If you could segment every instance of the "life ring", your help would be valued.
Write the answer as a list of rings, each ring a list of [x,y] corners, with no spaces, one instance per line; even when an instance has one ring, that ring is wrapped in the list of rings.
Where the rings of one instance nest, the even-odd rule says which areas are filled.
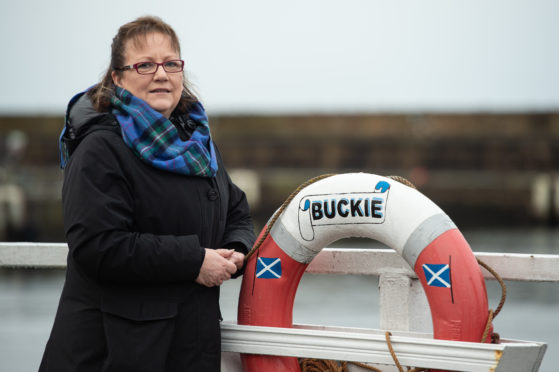
[[[395,250],[410,264],[421,282],[430,306],[435,339],[480,342],[488,317],[488,302],[485,284],[481,271],[468,243],[452,221],[438,206],[418,191],[391,179],[367,173],[354,173],[331,176],[308,185],[296,194],[271,227],[269,234],[247,261],[240,292],[238,310],[238,324],[292,328],[293,303],[299,282],[307,266],[324,247],[339,239],[353,237],[364,237],[376,240]],[[297,358],[246,354],[241,356],[245,371],[300,371]]]

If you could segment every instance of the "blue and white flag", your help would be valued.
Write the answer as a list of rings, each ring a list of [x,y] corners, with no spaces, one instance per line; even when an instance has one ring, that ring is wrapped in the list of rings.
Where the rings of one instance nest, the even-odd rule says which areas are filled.
[[[263,279],[276,279],[281,278],[282,273],[281,262],[280,258],[274,258],[258,257],[256,271],[256,277]]]
[[[423,269],[428,286],[442,287],[451,288],[450,270],[450,266],[447,264],[423,264]]]

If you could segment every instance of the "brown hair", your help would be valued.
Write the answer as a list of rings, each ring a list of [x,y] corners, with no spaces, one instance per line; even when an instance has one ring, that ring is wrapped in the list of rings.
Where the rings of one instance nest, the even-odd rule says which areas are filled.
[[[114,70],[118,75],[123,72],[115,70],[124,65],[125,61],[124,51],[126,43],[130,40],[138,41],[138,38],[154,32],[162,33],[170,38],[171,46],[180,54],[180,45],[178,37],[172,27],[157,17],[151,16],[144,16],[123,25],[119,29],[111,44],[111,59],[109,67],[103,78],[99,83],[89,90],[88,94],[96,110],[101,111],[107,111],[110,106],[110,100],[114,93],[114,85],[111,74]],[[176,108],[183,112],[187,112],[190,105],[198,100],[189,87],[190,86],[183,72],[183,89],[182,96]]]

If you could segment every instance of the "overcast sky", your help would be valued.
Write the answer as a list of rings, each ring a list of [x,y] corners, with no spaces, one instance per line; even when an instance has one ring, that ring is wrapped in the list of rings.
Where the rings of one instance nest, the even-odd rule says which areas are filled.
[[[559,0],[439,0],[435,1],[315,0],[206,0],[202,1],[116,0],[76,1],[2,0],[0,4],[1,71],[4,76],[0,96],[0,114],[63,113],[68,99],[75,93],[97,82],[108,66],[111,40],[120,25],[144,14],[158,15],[174,27],[180,38],[188,75],[210,113],[315,112],[496,111],[522,111],[559,110]]]

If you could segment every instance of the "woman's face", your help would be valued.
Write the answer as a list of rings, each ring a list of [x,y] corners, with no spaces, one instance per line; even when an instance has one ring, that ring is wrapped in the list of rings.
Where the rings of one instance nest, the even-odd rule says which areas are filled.
[[[181,97],[183,86],[183,72],[167,73],[162,66],[158,66],[156,73],[143,75],[137,73],[136,69],[131,69],[119,72],[113,71],[112,76],[115,85],[127,90],[137,97],[148,103],[152,108],[168,118],[176,107]],[[145,35],[147,36],[138,40],[128,40],[125,44],[124,56],[126,61],[125,65],[131,65],[141,62],[154,62],[161,63],[170,60],[180,59],[179,53],[171,46],[171,42],[169,37],[161,33],[156,32]]]

